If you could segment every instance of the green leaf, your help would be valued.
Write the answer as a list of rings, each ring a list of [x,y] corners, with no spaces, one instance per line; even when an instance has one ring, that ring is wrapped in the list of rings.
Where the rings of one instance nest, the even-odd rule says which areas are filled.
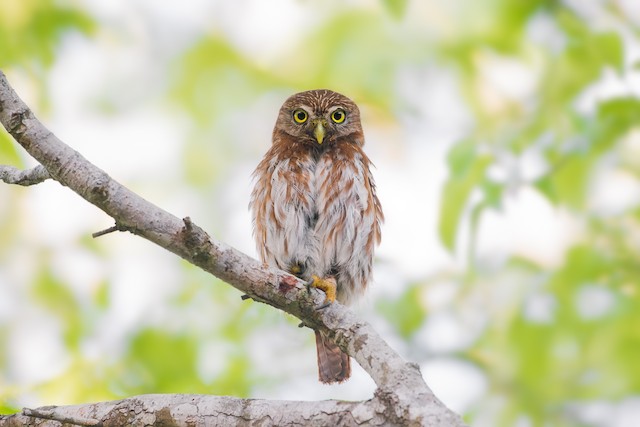
[[[0,400],[0,415],[8,415],[15,414],[21,412],[21,408],[17,406],[12,406],[8,403],[4,402]]]
[[[399,102],[396,81],[399,63],[420,59],[425,45],[420,38],[414,38],[409,45],[393,31],[388,19],[385,15],[350,9],[331,18],[308,37],[304,38],[290,57],[290,64],[283,72],[287,82],[292,86],[306,89],[316,87],[326,87],[342,92],[359,101],[387,112]]]
[[[16,145],[12,137],[8,134],[4,128],[0,126],[0,164],[11,165],[22,168],[23,164],[18,153]]]
[[[211,390],[216,394],[231,395],[242,397],[247,397],[251,395],[252,388],[254,381],[248,374],[252,369],[251,363],[247,356],[239,352],[234,357],[230,358],[229,362],[222,374],[215,379],[206,389]]]
[[[400,336],[407,339],[421,326],[424,320],[426,313],[420,301],[422,289],[421,285],[414,285],[409,288],[401,296],[394,300],[382,299],[377,305],[378,310],[394,327]]]
[[[588,179],[595,163],[599,157],[586,153],[576,153],[568,156],[564,160],[562,165],[552,174],[551,179],[552,190],[556,200],[560,203],[570,206],[576,209],[584,208],[588,186]]]
[[[87,34],[92,33],[95,28],[95,23],[90,17],[78,8],[60,6],[56,0],[25,0],[5,6],[0,16],[0,67],[21,65],[29,69],[38,69],[37,64],[50,66],[53,62],[56,51],[65,33],[72,30]]]
[[[450,172],[455,175],[461,175],[467,172],[472,165],[477,154],[476,151],[476,143],[472,140],[464,140],[454,145],[449,152],[447,158],[447,162]]]
[[[624,134],[629,128],[640,125],[640,100],[632,97],[627,98],[617,98],[605,101],[598,105],[598,120],[608,125],[607,128],[616,131],[617,135]]]
[[[553,165],[551,173],[542,177],[535,184],[553,203],[566,205],[576,209],[584,208],[592,173],[604,154],[615,148],[620,138],[637,125],[640,114],[640,101],[633,98],[620,98],[602,102],[598,107],[596,121],[577,120],[576,132],[581,132],[573,137],[585,140],[579,147],[567,152],[561,148],[556,147],[548,153],[548,160]]]
[[[551,280],[550,284],[551,288],[560,296],[563,302],[568,302],[572,297],[576,287],[588,282],[592,283],[603,281],[615,268],[610,255],[602,251],[591,245],[580,245],[572,248],[568,253],[563,267],[557,271]]]
[[[486,170],[493,160],[489,155],[479,155],[472,141],[465,141],[453,147],[448,157],[448,162],[450,170],[450,176],[443,189],[441,207],[439,218],[439,232],[442,243],[449,251],[453,252],[455,248],[455,239],[462,214],[472,191],[484,181]]]
[[[484,196],[483,203],[490,207],[497,209],[501,207],[504,190],[505,189],[503,184],[497,183],[489,180],[485,180],[482,185]]]
[[[383,4],[389,12],[394,18],[399,19],[403,18],[407,8],[408,0],[382,0]]]
[[[84,328],[83,323],[81,309],[75,297],[69,288],[62,283],[45,267],[36,280],[36,284],[33,290],[35,299],[41,303],[43,307],[52,312],[62,320],[64,327],[64,339],[68,348],[73,350],[78,349]]]
[[[203,392],[204,388],[196,371],[197,361],[197,344],[193,337],[181,334],[174,335],[168,332],[152,329],[143,329],[133,338],[125,366],[126,371],[122,380],[126,385],[124,389],[136,393],[160,393]]]
[[[575,14],[565,9],[557,14],[557,22],[566,33],[568,37],[568,51],[586,69],[595,70],[599,70],[604,65],[610,65],[616,68],[621,71],[624,64],[624,47],[621,39],[618,33],[614,32],[601,33],[595,32],[590,27],[588,22],[582,19]]]
[[[244,57],[226,40],[220,37],[212,36],[201,40],[179,58],[175,64],[174,82],[170,90],[171,99],[188,110],[190,114],[200,125],[204,126],[211,122],[212,118],[216,119],[221,115],[231,111],[235,108],[245,106],[274,84],[274,78],[258,68],[256,64]]]
[[[94,294],[94,301],[97,307],[104,309],[108,308],[110,304],[110,285],[106,282],[104,282],[99,285]]]

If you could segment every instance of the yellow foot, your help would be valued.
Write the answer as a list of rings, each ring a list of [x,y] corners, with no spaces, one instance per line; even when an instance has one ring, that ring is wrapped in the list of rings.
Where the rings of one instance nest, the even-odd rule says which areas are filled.
[[[308,286],[316,288],[321,290],[325,292],[326,298],[324,302],[318,309],[322,309],[328,306],[336,300],[337,292],[337,285],[335,279],[331,277],[322,279],[315,275],[313,275],[311,280],[308,285]]]

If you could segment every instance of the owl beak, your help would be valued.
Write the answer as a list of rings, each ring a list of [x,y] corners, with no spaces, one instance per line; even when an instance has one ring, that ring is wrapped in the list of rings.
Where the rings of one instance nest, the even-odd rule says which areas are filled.
[[[325,136],[325,129],[324,125],[322,121],[317,121],[315,125],[314,132],[313,132],[318,144],[322,144]]]

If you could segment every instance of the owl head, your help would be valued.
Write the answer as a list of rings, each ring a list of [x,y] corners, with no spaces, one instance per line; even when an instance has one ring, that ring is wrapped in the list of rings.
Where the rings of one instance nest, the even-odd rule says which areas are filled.
[[[351,99],[339,93],[328,90],[311,90],[292,95],[285,101],[280,110],[274,130],[274,142],[279,131],[293,137],[297,141],[316,148],[320,148],[330,146],[340,141],[347,141],[361,146],[364,142],[358,107]]]

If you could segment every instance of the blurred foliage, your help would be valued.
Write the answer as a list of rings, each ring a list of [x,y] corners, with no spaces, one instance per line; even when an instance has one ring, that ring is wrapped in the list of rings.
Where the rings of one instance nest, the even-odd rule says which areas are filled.
[[[403,39],[397,35],[387,16],[359,10],[336,14],[304,36],[286,57],[280,59],[277,67],[266,68],[239,50],[229,40],[217,35],[205,36],[176,59],[170,95],[171,101],[185,109],[197,124],[185,150],[186,178],[193,185],[206,186],[227,173],[229,150],[234,150],[234,144],[212,144],[211,141],[230,140],[229,116],[246,107],[262,95],[275,89],[304,90],[310,87],[329,87],[335,90],[347,92],[354,98],[365,100],[370,107],[388,112],[396,102],[394,77],[398,62],[419,57],[420,45],[407,47]],[[401,11],[403,2],[387,2],[396,14]],[[211,159],[221,159],[212,168]]]
[[[452,74],[474,124],[451,145],[445,162],[449,173],[442,191],[438,230],[443,247],[455,258],[466,262],[408,284],[401,293],[373,304],[398,339],[406,343],[419,363],[427,363],[432,355],[418,341],[431,316],[450,312],[463,323],[472,309],[479,317],[477,337],[447,355],[463,359],[482,370],[489,386],[464,415],[471,424],[488,421],[490,426],[567,426],[588,425],[570,405],[617,401],[640,393],[640,366],[636,363],[640,341],[640,207],[637,202],[608,214],[593,209],[594,184],[608,173],[623,173],[640,182],[640,156],[631,140],[640,136],[640,100],[629,91],[613,91],[605,96],[593,96],[594,88],[606,78],[623,79],[639,67],[626,61],[629,39],[638,44],[638,23],[625,14],[614,0],[598,2],[612,25],[603,25],[567,2],[490,0],[442,3],[401,0],[382,0],[333,10],[303,32],[278,58],[257,60],[224,31],[206,32],[170,58],[166,99],[173,108],[185,113],[190,126],[181,155],[186,188],[192,186],[208,196],[217,192],[246,148],[232,139],[237,116],[274,91],[290,92],[311,87],[328,87],[351,94],[381,122],[412,114],[397,87],[408,69],[434,68]],[[0,412],[11,412],[21,405],[21,396],[33,393],[48,403],[70,403],[160,392],[210,393],[251,396],[254,389],[285,381],[294,373],[259,368],[251,340],[282,325],[282,315],[258,304],[240,303],[237,292],[182,262],[179,290],[166,297],[160,314],[141,319],[106,355],[87,357],[87,349],[114,305],[113,277],[107,272],[84,297],[61,280],[51,256],[39,255],[27,298],[57,326],[68,359],[56,375],[29,387],[15,386],[5,345],[0,347]],[[504,260],[488,262],[477,250],[479,229],[488,213],[501,212],[512,194],[527,189],[543,196],[553,208],[570,216],[580,230],[559,264],[551,266],[512,252]],[[74,2],[0,0],[0,67],[23,71],[39,84],[69,31],[95,35],[97,23]],[[18,211],[0,207],[0,256],[19,248]],[[20,165],[18,151],[5,132],[0,132],[0,163]],[[453,286],[454,298],[444,307],[435,307],[431,300],[438,287]],[[102,259],[109,254],[96,243],[80,236],[73,244]],[[225,358],[220,369],[207,372],[208,345]],[[515,89],[504,84],[504,68],[526,76]],[[536,173],[524,176],[518,166],[534,157],[542,165]],[[0,324],[0,341],[9,341],[11,324]],[[6,206],[18,205],[19,195],[11,195]]]
[[[57,51],[63,41],[63,37],[73,31],[91,35],[95,28],[95,24],[89,15],[82,11],[70,1],[42,0],[26,0],[17,2],[12,0],[0,0],[0,70],[9,67],[22,69],[31,75],[34,83],[40,85],[39,92],[46,93],[45,80],[46,70],[54,63]],[[6,134],[3,129],[0,133],[0,161],[4,161],[5,156],[14,156],[6,141]],[[41,95],[39,102],[46,109],[46,96]]]
[[[0,0],[0,53],[0,67],[17,66],[34,71],[40,70],[53,64],[56,52],[63,37],[67,31],[74,30],[89,34],[94,28],[94,22],[87,14],[72,6],[72,2],[61,2],[53,0],[22,0],[18,2],[10,0]]]
[[[0,164],[7,164],[20,165],[20,161],[17,150],[13,141],[13,140],[3,127],[0,131]]]
[[[400,20],[404,15],[408,4],[408,0],[384,0],[382,2],[387,9],[391,15]]]
[[[381,314],[385,316],[394,327],[397,333],[404,339],[410,339],[422,324],[426,313],[425,309],[420,303],[420,299],[421,286],[414,285],[409,287],[400,297],[393,300],[382,300],[378,302],[378,309]]]
[[[443,192],[439,230],[444,245],[451,251],[459,250],[461,227],[466,221],[472,242],[485,210],[500,210],[511,193],[525,187],[535,188],[559,209],[566,209],[586,226],[583,235],[568,252],[563,266],[554,269],[528,261],[526,271],[517,256],[505,262],[500,273],[489,272],[471,250],[471,273],[460,276],[465,289],[489,292],[487,281],[516,273],[524,281],[536,280],[535,290],[516,299],[516,309],[493,314],[500,324],[492,324],[466,354],[486,371],[491,383],[489,400],[497,395],[506,399],[496,425],[514,425],[523,418],[535,426],[571,426],[581,424],[565,404],[606,399],[614,401],[640,392],[640,373],[633,348],[640,348],[639,271],[640,248],[636,242],[640,225],[635,208],[610,216],[590,210],[593,184],[605,171],[630,170],[637,177],[638,165],[624,166],[625,143],[632,132],[640,130],[639,100],[627,94],[597,100],[592,111],[579,105],[579,97],[609,72],[621,80],[628,71],[625,67],[624,39],[619,31],[599,31],[562,2],[499,2],[487,25],[492,31],[469,32],[459,39],[449,40],[441,58],[462,72],[461,85],[477,120],[473,133],[453,146],[448,157],[450,175]],[[493,61],[520,63],[537,72],[536,87],[524,100],[511,98],[494,85],[494,93],[487,95],[487,83],[483,68]],[[546,164],[543,173],[526,179],[515,174],[498,181],[487,173],[488,167],[501,166],[502,158],[521,158],[529,151],[540,152]],[[555,28],[556,46],[533,40],[529,33],[534,21]],[[541,298],[548,303],[549,319],[539,320],[526,315],[528,306]],[[585,307],[584,297],[590,292],[611,305],[599,312]],[[638,31],[632,22],[618,13],[622,26]],[[484,412],[479,402],[477,416]],[[617,11],[615,1],[607,5]]]

